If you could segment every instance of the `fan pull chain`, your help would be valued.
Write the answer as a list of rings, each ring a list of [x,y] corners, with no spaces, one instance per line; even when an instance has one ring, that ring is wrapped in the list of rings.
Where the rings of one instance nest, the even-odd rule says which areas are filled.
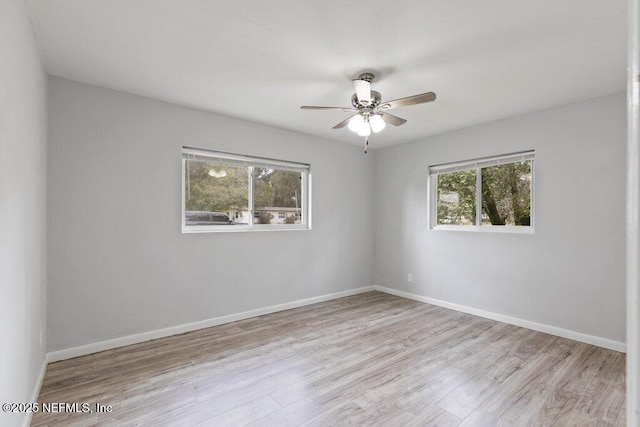
[[[368,148],[368,137],[365,137],[365,144],[364,153],[367,154]]]

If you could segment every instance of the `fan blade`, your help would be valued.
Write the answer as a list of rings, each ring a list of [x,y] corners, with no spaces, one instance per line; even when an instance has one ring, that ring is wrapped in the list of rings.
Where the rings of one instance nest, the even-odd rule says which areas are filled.
[[[395,126],[400,126],[407,122],[407,120],[387,113],[380,113],[380,114],[382,118],[385,122]]]
[[[334,126],[333,129],[337,129],[342,128],[348,125],[349,121],[356,115],[349,117],[343,121]]]
[[[334,107],[314,106],[302,106],[299,108],[303,109],[316,110],[333,110],[347,112],[354,112],[358,111],[357,109],[345,107]]]
[[[436,98],[436,94],[432,92],[428,92],[422,94],[416,95],[382,103],[381,105],[376,108],[380,111],[385,111],[396,108],[434,101]]]
[[[370,82],[363,80],[357,79],[352,81],[353,82],[357,97],[360,103],[367,104],[371,103],[371,86]]]

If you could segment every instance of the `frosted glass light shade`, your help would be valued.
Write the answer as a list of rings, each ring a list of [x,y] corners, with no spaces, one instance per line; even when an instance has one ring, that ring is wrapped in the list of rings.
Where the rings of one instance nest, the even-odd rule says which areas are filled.
[[[369,136],[371,133],[371,128],[367,122],[363,122],[363,123],[357,133],[360,136]]]
[[[364,122],[364,118],[359,114],[357,114],[349,121],[348,126],[349,129],[354,132],[359,132],[360,128],[365,124]]]
[[[380,115],[373,115],[370,119],[371,130],[376,133],[380,132],[381,131],[385,128],[386,124]]]

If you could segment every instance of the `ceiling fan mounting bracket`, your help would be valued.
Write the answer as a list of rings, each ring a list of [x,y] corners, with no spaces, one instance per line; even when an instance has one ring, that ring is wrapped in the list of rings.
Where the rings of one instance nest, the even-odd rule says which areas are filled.
[[[358,78],[359,80],[363,80],[369,82],[370,84],[373,80],[374,78],[374,75],[370,73],[362,73]]]

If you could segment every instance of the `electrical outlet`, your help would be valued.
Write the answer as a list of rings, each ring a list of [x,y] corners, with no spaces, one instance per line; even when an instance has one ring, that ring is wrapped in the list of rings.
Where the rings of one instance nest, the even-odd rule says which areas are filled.
[[[407,281],[410,282],[412,282],[412,275],[410,272],[407,277]]]

